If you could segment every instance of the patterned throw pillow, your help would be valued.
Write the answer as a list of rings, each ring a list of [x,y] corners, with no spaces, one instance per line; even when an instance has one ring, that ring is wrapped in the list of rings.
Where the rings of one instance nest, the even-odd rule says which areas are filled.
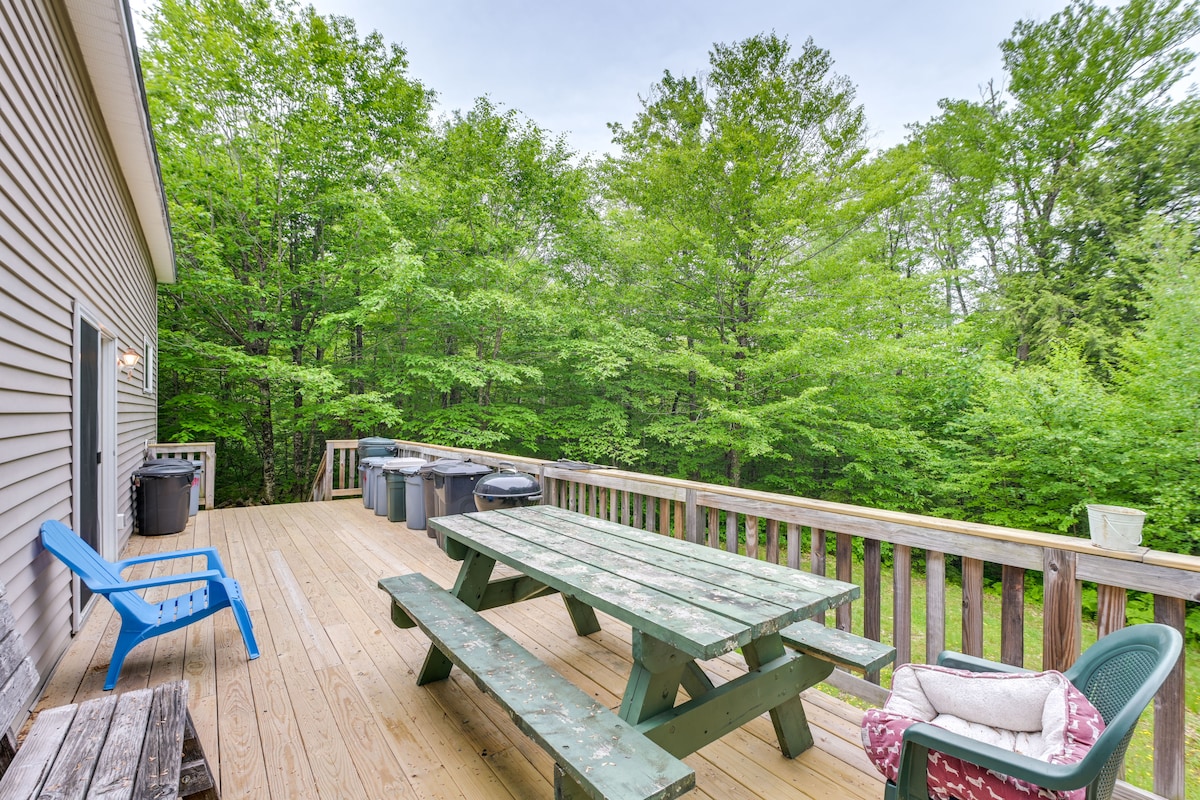
[[[1105,727],[1102,716],[1087,699],[1061,672],[1019,673],[977,673],[934,666],[909,664],[895,669],[892,692],[883,708],[868,710],[862,724],[862,738],[867,755],[887,780],[896,781],[903,731],[915,722],[927,722],[971,738],[1055,764],[1074,764],[1084,757]],[[1052,791],[931,750],[929,757],[928,783],[930,796],[938,800],[1033,800],[1083,800],[1086,790]]]

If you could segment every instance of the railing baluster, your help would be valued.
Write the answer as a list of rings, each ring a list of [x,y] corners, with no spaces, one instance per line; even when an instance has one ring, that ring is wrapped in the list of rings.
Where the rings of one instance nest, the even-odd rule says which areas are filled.
[[[893,645],[897,651],[896,665],[910,663],[912,659],[912,565],[911,548],[906,545],[895,545],[893,553]]]
[[[811,564],[811,573],[818,575],[825,576],[827,572],[826,532],[818,528],[812,528],[812,541],[810,558]],[[811,618],[823,625],[826,621],[826,615],[824,611],[817,613]]]
[[[945,581],[945,553],[926,550],[926,663],[935,663],[938,655],[946,648],[945,635],[946,590]]]
[[[715,549],[720,549],[720,544],[719,509],[714,507],[708,509],[707,517],[708,537],[708,546]]]
[[[847,582],[853,582],[853,544],[851,535],[838,532],[836,536],[835,559],[835,577],[839,580]],[[847,603],[835,608],[835,625],[839,630],[852,631],[852,605]]]
[[[730,511],[726,515],[725,531],[726,539],[726,549],[728,552],[735,553],[739,552],[738,517],[738,513]]]
[[[881,541],[874,539],[864,539],[864,574],[863,583],[864,621],[863,636],[880,642],[882,635],[881,588],[882,572]],[[865,677],[870,683],[878,684],[880,680],[879,670],[866,673]]]
[[[1002,576],[1001,648],[1001,662],[1020,667],[1024,667],[1024,627],[1025,569],[1004,565]]]
[[[1123,628],[1125,624],[1127,592],[1124,588],[1099,584],[1097,588],[1097,620],[1098,636],[1102,637]]]
[[[745,515],[745,526],[746,554],[748,557],[757,559],[758,546],[759,540],[759,521],[757,516]]]
[[[768,518],[766,525],[766,552],[765,556],[767,561],[778,564],[780,559],[779,524],[779,520]]]
[[[982,560],[963,557],[962,563],[961,622],[962,644],[961,652],[976,657],[983,657],[983,572],[984,564]]]
[[[787,549],[787,566],[793,569],[800,570],[801,531],[801,527],[799,523],[788,522],[787,525],[786,541]]]

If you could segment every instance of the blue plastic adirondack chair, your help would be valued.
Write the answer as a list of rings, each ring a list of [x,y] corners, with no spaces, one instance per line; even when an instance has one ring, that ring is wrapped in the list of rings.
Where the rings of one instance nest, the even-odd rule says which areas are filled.
[[[115,685],[125,658],[136,645],[151,638],[186,626],[227,607],[233,611],[250,659],[258,658],[259,653],[250,618],[239,583],[227,574],[215,548],[204,548],[141,556],[113,563],[106,560],[70,529],[58,521],[49,520],[40,527],[42,544],[81,578],[92,592],[105,596],[121,615],[121,629],[112,655],[104,689],[111,690]],[[207,556],[207,567],[205,571],[128,581],[122,579],[121,572],[132,565],[194,556]],[[202,582],[204,587],[157,604],[148,603],[138,592],[147,588],[178,584]]]

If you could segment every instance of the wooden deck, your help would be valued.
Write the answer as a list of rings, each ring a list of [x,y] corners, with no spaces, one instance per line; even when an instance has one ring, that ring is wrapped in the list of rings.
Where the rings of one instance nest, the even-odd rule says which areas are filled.
[[[551,760],[457,669],[449,681],[418,688],[414,682],[428,643],[419,629],[400,630],[390,622],[388,601],[376,585],[378,578],[418,570],[445,586],[451,586],[459,565],[445,557],[425,534],[376,516],[357,500],[204,511],[178,536],[133,537],[126,555],[214,545],[245,589],[263,656],[249,663],[232,615],[226,613],[137,647],[127,659],[118,692],[180,678],[191,681],[191,712],[225,798],[442,798],[534,800],[553,797]],[[697,771],[697,789],[686,797],[719,799],[879,798],[883,783],[862,753],[858,729],[861,712],[814,689],[803,696],[818,745],[793,761],[782,757],[766,715],[684,760]],[[630,629],[601,614],[602,633],[576,637],[560,598],[550,597],[486,613],[496,624],[578,686],[615,708],[629,671]],[[101,600],[52,677],[39,708],[100,696],[117,627],[110,606]],[[744,669],[735,655],[707,665],[720,680]],[[178,562],[157,566],[185,572],[193,566]]]

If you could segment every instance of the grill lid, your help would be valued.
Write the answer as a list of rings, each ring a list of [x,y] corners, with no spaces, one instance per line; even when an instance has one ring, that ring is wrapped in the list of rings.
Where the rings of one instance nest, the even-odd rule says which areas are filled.
[[[529,474],[517,471],[514,465],[508,462],[501,462],[496,471],[480,479],[476,484],[473,491],[475,495],[489,497],[517,497],[521,498],[535,496],[541,494],[541,488],[537,480]]]

